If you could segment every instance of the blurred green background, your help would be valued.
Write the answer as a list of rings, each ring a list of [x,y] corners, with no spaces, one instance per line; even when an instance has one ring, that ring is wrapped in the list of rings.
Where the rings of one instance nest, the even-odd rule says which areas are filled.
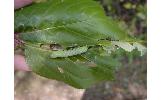
[[[146,100],[147,98],[147,55],[142,56],[141,57],[139,52],[135,51],[131,52],[132,53],[125,52],[121,49],[118,50],[110,56],[112,57],[112,58],[118,61],[118,63],[116,67],[116,78],[114,81],[108,82],[103,82],[85,90],[83,89],[76,89],[65,84],[57,81],[47,79],[34,74],[31,72],[25,72],[15,71],[15,100]],[[100,3],[103,7],[105,11],[106,15],[110,17],[119,23],[120,27],[125,29],[128,33],[136,38],[141,39],[145,41],[147,41],[147,1],[145,0],[94,0]],[[147,44],[148,43],[143,44],[146,46]]]

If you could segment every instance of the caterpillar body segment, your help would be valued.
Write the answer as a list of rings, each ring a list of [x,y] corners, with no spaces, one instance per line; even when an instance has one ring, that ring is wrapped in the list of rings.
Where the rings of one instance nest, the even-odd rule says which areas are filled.
[[[53,51],[51,55],[49,56],[52,58],[60,58],[72,56],[77,55],[84,53],[88,50],[88,47],[86,46],[81,46],[83,47],[78,47],[73,49],[67,50],[63,50]]]

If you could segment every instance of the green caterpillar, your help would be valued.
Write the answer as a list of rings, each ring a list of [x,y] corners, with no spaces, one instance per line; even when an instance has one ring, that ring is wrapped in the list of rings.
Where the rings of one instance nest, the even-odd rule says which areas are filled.
[[[73,49],[67,50],[63,50],[53,51],[51,55],[49,56],[52,58],[59,58],[72,56],[84,53],[88,50],[88,47],[86,46],[82,46],[84,47],[78,47]]]

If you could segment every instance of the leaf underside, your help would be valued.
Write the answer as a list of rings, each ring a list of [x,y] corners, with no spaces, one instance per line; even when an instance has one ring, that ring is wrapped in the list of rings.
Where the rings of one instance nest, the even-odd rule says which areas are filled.
[[[20,38],[24,41],[25,49],[25,54],[27,63],[31,67],[32,71],[40,75],[51,79],[55,79],[66,83],[77,88],[86,88],[101,81],[109,80],[113,80],[113,70],[117,63],[112,60],[108,55],[102,55],[104,48],[111,47],[119,46],[127,51],[131,51],[135,48],[142,52],[146,49],[139,44],[132,45],[126,42],[121,41],[132,41],[133,39],[128,36],[126,32],[118,27],[118,25],[109,18],[105,16],[103,8],[96,2],[92,0],[48,0],[45,2],[39,3],[28,6],[21,9],[16,10],[15,15],[15,22],[14,24],[15,28],[15,32],[20,32]],[[62,47],[61,56],[58,57],[56,56],[52,58],[51,55],[56,53],[57,51],[41,47],[42,43],[44,45],[58,44]],[[66,55],[64,51],[69,52],[67,48],[77,48],[82,46],[86,46],[89,48],[83,52],[77,54],[75,53],[72,55],[64,57],[62,55]],[[116,41],[110,41],[114,39]]]

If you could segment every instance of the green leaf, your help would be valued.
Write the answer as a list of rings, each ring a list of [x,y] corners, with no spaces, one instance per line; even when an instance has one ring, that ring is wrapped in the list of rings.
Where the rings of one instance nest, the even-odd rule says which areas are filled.
[[[49,0],[48,2],[35,4],[32,5],[16,11],[15,16],[15,31],[20,32],[22,33],[20,37],[25,41],[35,43],[45,43],[43,44],[49,43],[47,44],[57,43],[62,45],[66,47],[68,46],[79,45],[92,45],[97,44],[98,40],[106,38],[111,38],[117,40],[123,40],[127,39],[127,34],[121,29],[117,27],[119,26],[115,23],[109,18],[105,16],[103,8],[96,2],[91,0]]]
[[[81,55],[84,59],[87,59],[86,62],[80,62],[80,61],[79,57],[75,56],[76,61],[74,61],[70,58],[62,58],[52,59],[50,56],[52,52],[53,51],[47,50],[28,45],[26,45],[25,53],[27,62],[30,66],[34,72],[42,76],[61,81],[63,81],[77,88],[86,88],[92,85],[101,81],[108,80],[112,80],[113,78],[113,66],[117,63],[111,63],[114,61],[108,57],[103,57],[98,55],[97,52],[97,51],[92,50],[85,54]]]
[[[51,79],[55,79],[66,83],[77,88],[86,88],[101,81],[109,80],[113,80],[113,70],[117,63],[112,63],[114,60],[107,56],[103,56],[101,51],[105,50],[101,47],[111,44],[112,40],[128,41],[132,40],[123,29],[119,28],[117,24],[111,19],[106,16],[102,7],[96,2],[92,0],[48,0],[45,2],[36,3],[15,11],[15,20],[14,24],[15,28],[15,32],[21,33],[20,37],[24,43],[25,49],[25,55],[27,63],[31,67],[32,71],[40,75]],[[125,49],[125,50],[130,51],[130,45],[126,44],[117,43],[117,45]],[[135,45],[140,51],[143,50],[139,45]],[[52,49],[50,45],[58,46]],[[83,50],[78,47],[86,47]]]

